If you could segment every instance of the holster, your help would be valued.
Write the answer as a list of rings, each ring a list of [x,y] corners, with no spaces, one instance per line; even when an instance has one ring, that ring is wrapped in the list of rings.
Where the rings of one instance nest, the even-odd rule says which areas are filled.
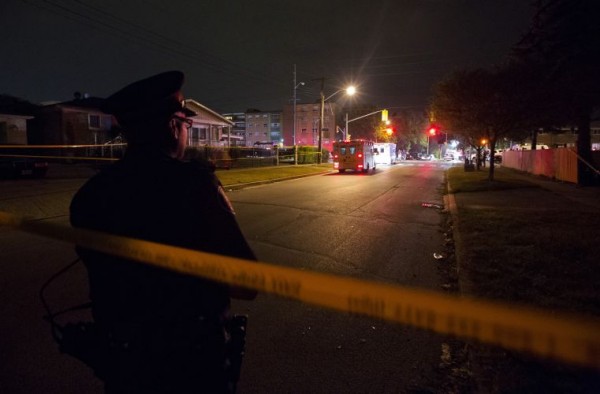
[[[227,378],[231,391],[234,392],[241,373],[241,367],[245,351],[246,337],[247,315],[235,315],[227,320],[226,327],[225,327],[229,337],[226,346]]]

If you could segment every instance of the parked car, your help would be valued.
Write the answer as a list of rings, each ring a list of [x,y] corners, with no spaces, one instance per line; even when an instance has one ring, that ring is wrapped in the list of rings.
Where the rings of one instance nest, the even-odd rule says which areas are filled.
[[[0,178],[18,178],[22,177],[41,178],[46,175],[48,168],[48,162],[42,159],[25,157],[4,157],[0,156]]]

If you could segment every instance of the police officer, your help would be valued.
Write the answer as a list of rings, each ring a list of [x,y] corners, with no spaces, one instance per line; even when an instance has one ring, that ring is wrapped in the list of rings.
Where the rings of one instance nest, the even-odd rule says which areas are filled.
[[[74,196],[70,209],[71,225],[113,234],[241,258],[255,260],[255,256],[241,232],[230,204],[210,166],[200,162],[182,162],[194,113],[185,107],[181,90],[185,76],[180,71],[170,71],[130,84],[105,100],[103,111],[113,115],[124,130],[128,145],[124,158],[91,178]],[[98,330],[107,341],[107,348],[98,353],[95,372],[105,383],[106,392],[147,393],[161,392],[184,393],[191,392],[214,393],[235,391],[228,356],[228,327],[230,296],[252,300],[257,292],[236,288],[78,247],[78,252],[88,271],[93,317]]]

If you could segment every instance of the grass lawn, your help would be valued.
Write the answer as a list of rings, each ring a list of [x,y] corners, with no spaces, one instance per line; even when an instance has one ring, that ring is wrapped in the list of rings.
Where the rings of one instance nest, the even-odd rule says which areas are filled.
[[[451,178],[453,193],[488,191],[538,187],[537,185],[517,177],[507,171],[503,171],[496,167],[496,169],[493,183],[488,180],[489,174],[489,169],[485,168],[479,171],[468,172],[464,171],[462,167],[454,167],[448,170],[448,177]]]
[[[549,209],[532,201],[527,207],[513,207],[486,205],[485,209],[464,207],[459,210],[459,225],[464,254],[461,267],[472,290],[475,295],[512,302],[524,303],[547,308],[574,311],[600,316],[600,273],[597,255],[598,229],[600,225],[600,215],[597,211],[577,210],[567,201],[560,207]],[[454,193],[481,193],[482,201],[493,201],[494,194],[504,190],[538,188],[539,186],[508,170],[497,171],[494,183],[487,180],[487,171],[466,172],[456,167],[449,170],[447,175]]]
[[[527,195],[540,186],[519,174],[503,168],[495,174],[495,182],[488,182],[488,171],[468,172],[455,166],[446,173],[458,201],[462,192],[476,204],[458,207],[458,223],[453,224],[460,234],[461,249],[460,270],[461,291],[478,297],[534,306],[553,311],[562,311],[600,317],[600,260],[598,256],[598,230],[600,226],[600,214],[598,210],[584,208],[565,198],[564,203],[549,205],[520,199],[519,195]],[[471,343],[467,362],[473,380],[466,392],[570,392],[575,393],[600,392],[600,376],[598,372],[536,358],[494,347]],[[536,196],[558,198],[543,188]],[[514,197],[515,207],[510,203]]]
[[[271,181],[284,178],[290,178],[314,174],[322,173],[329,170],[333,170],[332,164],[326,164],[302,165],[283,165],[275,167],[260,167],[243,169],[223,170],[219,170],[215,173],[225,188],[238,185],[256,182],[260,182]]]

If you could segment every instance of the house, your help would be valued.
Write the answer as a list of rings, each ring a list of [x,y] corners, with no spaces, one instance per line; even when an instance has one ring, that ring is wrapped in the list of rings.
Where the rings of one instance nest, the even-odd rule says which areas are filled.
[[[34,114],[37,112],[38,106],[16,97],[2,94],[0,97],[0,144],[7,145],[23,145],[31,143],[28,133],[28,121],[34,118]]]
[[[540,145],[545,145],[550,148],[561,147],[577,147],[578,132],[576,127],[563,127],[558,130],[549,131],[541,130],[538,132],[537,139],[537,144],[538,150]],[[590,135],[592,147],[592,150],[600,150],[600,121],[595,120],[590,123]],[[530,145],[531,143],[530,138],[525,141]]]
[[[29,116],[0,113],[0,144],[5,145],[24,145],[28,144],[27,127],[27,120],[33,119],[33,116]]]
[[[38,107],[31,116],[13,115],[0,117],[0,142],[2,137],[23,143],[27,143],[25,122],[30,119],[31,133],[30,144],[33,139],[35,144],[60,146],[87,145],[109,145],[115,142],[120,142],[120,127],[114,117],[101,111],[100,108],[104,99],[76,93],[73,100],[55,103]],[[234,123],[214,111],[192,99],[187,99],[184,104],[198,114],[192,118],[193,124],[189,134],[189,146],[219,146],[224,147],[238,145],[244,138],[230,133]]]
[[[188,137],[189,147],[204,146],[219,146],[226,147],[240,145],[240,141],[243,141],[243,137],[233,134],[232,129],[235,123],[207,107],[192,99],[185,99],[185,106],[191,110],[197,112],[196,116],[192,117],[193,124]]]
[[[37,143],[49,145],[95,145],[108,143],[118,135],[118,129],[111,115],[105,114],[99,109],[103,99],[94,97],[90,97],[86,94],[82,95],[76,93],[75,98],[69,101],[46,105],[40,108],[35,120],[34,125]]]
[[[77,95],[74,100],[43,106],[39,111],[36,124],[41,136],[39,143],[53,145],[102,145],[112,143],[120,134],[120,127],[112,115],[106,114],[100,110],[103,99],[84,95]],[[228,131],[234,124],[222,116],[194,100],[186,100],[184,105],[199,114],[192,118],[193,124],[189,137],[190,146],[227,146]]]

